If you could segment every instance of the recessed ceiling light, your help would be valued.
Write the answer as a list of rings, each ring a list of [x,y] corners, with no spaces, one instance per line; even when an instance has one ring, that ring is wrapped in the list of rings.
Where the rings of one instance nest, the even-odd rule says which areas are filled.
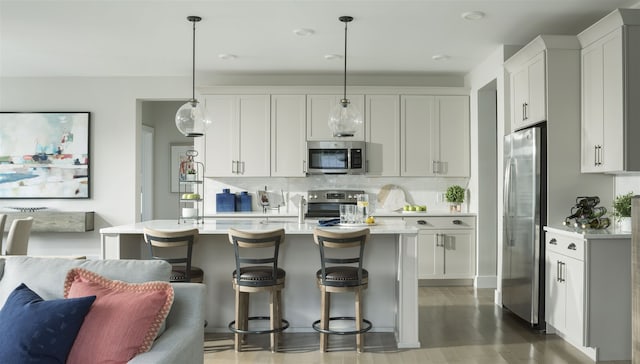
[[[478,11],[469,11],[461,14],[461,17],[466,20],[479,20],[484,18],[486,14],[484,12]]]
[[[307,36],[312,35],[316,32],[312,29],[306,28],[301,28],[297,29],[294,29],[293,32],[295,35],[302,36]]]
[[[232,60],[238,58],[238,56],[233,54],[219,54],[218,57],[223,60]]]
[[[435,61],[445,61],[450,59],[451,57],[447,55],[443,54],[436,54],[438,55],[433,55],[432,58]]]
[[[343,57],[342,55],[336,54],[328,54],[323,57],[327,60],[329,60],[342,59]]]

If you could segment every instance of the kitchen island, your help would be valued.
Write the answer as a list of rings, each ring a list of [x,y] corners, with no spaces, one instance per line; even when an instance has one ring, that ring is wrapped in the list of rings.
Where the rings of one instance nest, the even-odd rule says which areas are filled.
[[[285,241],[280,250],[279,266],[287,272],[285,287],[283,294],[283,317],[291,323],[287,332],[312,332],[311,323],[320,317],[320,293],[315,280],[315,273],[320,265],[318,249],[313,240],[313,229],[319,225],[312,219],[300,225],[293,219],[272,217],[268,219],[205,219],[204,225],[178,224],[176,220],[156,220],[101,229],[101,254],[103,259],[148,259],[149,255],[142,238],[144,227],[162,230],[180,230],[198,227],[201,237],[194,247],[193,264],[203,269],[205,275],[204,282],[207,287],[207,303],[204,317],[208,321],[207,332],[228,332],[227,326],[234,316],[234,293],[230,276],[235,268],[233,247],[227,239],[228,228],[255,231],[285,228]],[[384,221],[370,226],[371,236],[365,251],[365,267],[369,272],[369,286],[364,295],[364,317],[372,321],[374,332],[394,332],[399,348],[419,348],[418,330],[417,228],[405,225],[403,221],[391,222]],[[332,297],[332,314],[336,316],[353,316],[353,296],[345,293]],[[268,312],[267,295],[253,294],[250,315],[264,315]],[[328,230],[354,229],[351,227],[323,227]]]

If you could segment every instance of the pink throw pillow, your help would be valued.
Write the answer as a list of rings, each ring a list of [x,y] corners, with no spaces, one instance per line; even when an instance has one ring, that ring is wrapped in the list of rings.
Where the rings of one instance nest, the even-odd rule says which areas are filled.
[[[173,287],[167,282],[130,283],[109,279],[82,268],[74,268],[69,271],[65,281],[64,298],[74,298],[95,295],[95,300],[81,327],[67,359],[67,364],[104,363],[125,363],[130,360],[137,354],[149,351],[159,329],[168,314],[174,299]]]

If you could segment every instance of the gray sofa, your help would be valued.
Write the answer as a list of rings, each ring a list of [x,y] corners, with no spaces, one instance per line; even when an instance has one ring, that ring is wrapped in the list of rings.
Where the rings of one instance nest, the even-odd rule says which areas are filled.
[[[171,270],[171,265],[163,261],[141,260],[76,260],[61,258],[41,258],[21,256],[0,257],[0,307],[2,307],[9,295],[20,283],[24,283],[44,299],[63,298],[64,281],[69,269],[76,267],[81,267],[108,278],[135,283],[150,281],[167,281]],[[174,283],[174,302],[166,321],[166,329],[157,339],[149,352],[138,355],[128,362],[134,364],[141,363],[203,363],[204,307],[205,285],[197,283]]]

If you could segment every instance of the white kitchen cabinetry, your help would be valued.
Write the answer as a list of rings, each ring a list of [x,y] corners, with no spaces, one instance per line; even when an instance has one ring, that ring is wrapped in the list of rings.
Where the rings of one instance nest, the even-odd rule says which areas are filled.
[[[400,97],[397,95],[367,95],[365,99],[366,111],[365,117],[367,150],[366,151],[367,159],[366,170],[368,175],[375,176],[400,176]]]
[[[582,115],[581,172],[631,172],[640,171],[640,145],[637,141],[640,136],[640,127],[636,121],[640,115],[640,106],[637,101],[640,96],[640,73],[637,69],[640,59],[640,9],[617,9],[577,36],[583,48],[581,52],[582,70]]]
[[[469,101],[467,96],[443,96],[401,95],[401,176],[431,176],[466,177],[470,176]]]
[[[512,129],[514,130],[546,120],[546,99],[545,82],[546,78],[545,63],[545,53],[543,51],[513,71],[511,75],[512,120]]]
[[[306,104],[305,95],[271,95],[271,176],[276,177],[304,177],[306,169],[306,144],[305,140],[306,134]]]
[[[307,140],[330,140],[335,139],[328,125],[329,116],[331,111],[340,101],[344,97],[340,95],[310,94],[306,96],[307,104]],[[358,108],[364,120],[364,95],[349,95],[348,93],[347,97],[354,106]],[[340,140],[350,140],[365,141],[364,121],[353,137],[341,137]]]
[[[206,132],[204,138],[199,138],[195,140],[197,150],[205,149],[204,158],[206,177],[231,177],[235,176],[258,177],[270,176],[270,95],[207,95],[204,99],[206,108],[212,120],[212,124]],[[200,145],[204,139],[204,146]]]
[[[566,340],[586,354],[593,360],[630,360],[631,354],[631,263],[629,258],[631,251],[630,235],[616,235],[606,231],[595,231],[587,233],[577,233],[565,228],[557,229],[546,227],[545,292],[545,306],[547,329],[548,333],[556,332]]]
[[[475,216],[439,216],[437,217],[405,217],[406,225],[414,225],[420,229],[418,235],[418,279],[470,279],[474,277],[475,273]]]
[[[543,55],[546,112],[544,122],[539,124],[546,127],[546,131],[543,135],[546,139],[546,180],[546,211],[547,220],[550,224],[561,223],[567,215],[567,207],[575,204],[576,196],[600,196],[601,206],[610,206],[612,202],[613,176],[601,174],[586,175],[580,172],[580,121],[581,117],[580,88],[580,44],[576,36],[566,35],[541,35],[534,39],[509,58],[504,64],[506,70],[513,76],[527,64],[529,68]],[[524,126],[514,122],[512,117],[511,131],[506,131],[507,134]],[[511,108],[515,111],[521,110],[521,105],[514,104],[512,99]],[[515,93],[513,83],[511,93]]]

